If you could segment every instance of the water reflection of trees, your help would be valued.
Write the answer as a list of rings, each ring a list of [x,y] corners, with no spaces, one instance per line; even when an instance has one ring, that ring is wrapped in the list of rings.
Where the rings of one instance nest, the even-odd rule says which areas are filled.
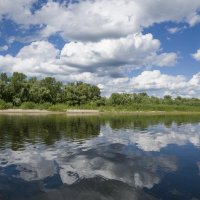
[[[9,143],[11,147],[14,151],[15,150],[22,148],[26,142],[33,144],[39,142],[43,143],[47,145],[51,145],[55,142],[62,139],[75,140],[85,139],[93,137],[98,135],[100,131],[100,120],[95,117],[76,117],[54,116],[0,116],[0,147],[3,148]]]
[[[0,148],[4,148],[8,143],[14,151],[15,150],[22,148],[26,142],[33,144],[39,142],[43,143],[47,145],[52,145],[57,141],[62,139],[73,140],[82,140],[97,136],[99,135],[101,126],[108,123],[112,129],[118,130],[123,129],[136,128],[140,130],[144,130],[150,126],[155,125],[161,123],[165,125],[166,127],[170,127],[174,122],[178,125],[186,123],[198,123],[200,120],[200,116],[194,115],[188,116],[190,115],[175,116],[171,115],[159,116],[144,116],[140,115],[136,116],[125,115],[121,116],[95,116],[69,117],[62,115],[36,116],[5,116],[1,115],[0,118]]]
[[[198,115],[135,115],[133,116],[129,115],[125,115],[123,116],[119,116],[107,117],[107,119],[112,129],[123,129],[136,128],[140,130],[144,130],[150,126],[156,125],[159,124],[163,124],[167,127],[171,127],[173,123],[176,123],[178,126],[185,123],[199,123],[200,121],[200,116]]]

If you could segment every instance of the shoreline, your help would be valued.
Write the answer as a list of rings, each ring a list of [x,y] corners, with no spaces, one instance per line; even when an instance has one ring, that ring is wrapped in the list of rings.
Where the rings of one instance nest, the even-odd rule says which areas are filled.
[[[53,111],[34,109],[7,109],[3,110],[0,110],[0,116],[1,114],[16,115],[41,115],[60,114],[64,114],[68,116],[85,115],[127,115],[200,115],[200,112],[188,111],[108,111],[90,110],[81,110],[73,109],[75,110],[57,111]]]
[[[66,112],[52,111],[45,110],[33,109],[7,109],[3,110],[0,110],[0,115],[3,114],[15,115],[20,114],[25,114],[36,115],[45,114],[43,115],[52,114],[63,114]]]

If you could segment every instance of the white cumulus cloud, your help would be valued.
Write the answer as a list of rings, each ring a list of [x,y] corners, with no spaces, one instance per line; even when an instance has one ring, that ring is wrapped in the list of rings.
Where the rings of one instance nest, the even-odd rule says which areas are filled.
[[[87,0],[76,3],[60,3],[56,1],[48,1],[44,3],[37,9],[33,10],[35,0],[16,0],[12,1],[6,0],[0,3],[0,20],[4,18],[10,19],[26,32],[32,25],[36,25],[38,28],[37,34],[33,36],[29,34],[28,39],[24,38],[18,38],[19,41],[30,41],[14,56],[10,55],[0,56],[0,71],[11,73],[15,71],[23,72],[29,76],[38,76],[43,77],[49,75],[53,76],[63,81],[84,81],[95,84],[100,86],[104,94],[109,94],[112,92],[134,92],[145,91],[158,93],[162,96],[165,92],[173,95],[194,96],[199,94],[199,75],[198,73],[189,79],[183,76],[179,76],[163,74],[158,70],[145,71],[135,77],[130,77],[130,72],[136,69],[148,69],[154,67],[167,67],[176,65],[179,55],[175,52],[166,52],[162,48],[162,43],[150,33],[144,34],[142,31],[156,23],[168,22],[169,21],[177,23],[182,22],[187,24],[193,26],[199,23],[199,18],[198,11],[200,8],[200,0],[170,0],[166,1],[162,0],[157,1],[149,0]],[[62,49],[58,49],[47,40],[49,36],[57,33],[67,42]],[[196,60],[200,60],[199,50],[193,56]],[[167,30],[172,33],[179,31],[176,27]],[[10,43],[16,40],[12,36]],[[6,50],[6,45],[0,49]]]
[[[32,4],[36,1],[32,0],[18,0],[12,1],[6,0],[1,2],[0,7],[0,18],[5,17],[9,18],[15,21],[16,23],[26,27],[30,25],[40,25],[44,27],[40,35],[46,37],[55,33],[58,33],[67,40],[73,40],[90,41],[99,40],[107,38],[117,38],[126,36],[133,33],[140,32],[142,28],[148,27],[156,23],[160,23],[168,21],[181,22],[185,22],[192,26],[200,22],[200,17],[198,13],[200,6],[199,0],[187,0],[183,1],[177,0],[160,1],[144,0],[93,0],[79,1],[79,3],[71,4],[61,3],[53,1],[49,1],[45,4],[43,4],[41,9],[37,9],[33,13]]]
[[[0,46],[0,52],[3,51],[7,51],[8,50],[8,46],[6,45],[2,46]]]
[[[149,66],[173,66],[177,59],[176,53],[160,53],[160,41],[153,38],[152,34],[141,35],[143,34],[136,34],[134,35],[130,35],[124,38],[116,39],[107,39],[97,42],[84,43],[80,42],[71,42],[66,44],[61,51],[57,49],[50,43],[46,41],[39,41],[33,42],[29,45],[23,47],[15,57],[10,55],[0,56],[1,64],[1,70],[6,72],[9,66],[8,72],[20,71],[28,74],[35,73],[58,75],[64,75],[72,73],[70,72],[83,73],[94,73],[100,76],[105,76],[118,77],[124,75],[126,71],[136,69],[134,68]]]
[[[200,61],[200,49],[198,49],[196,53],[192,54],[192,56],[195,60]]]
[[[102,90],[103,95],[108,95],[114,92],[135,92],[146,91],[157,95],[162,96],[167,92],[173,96],[180,95],[189,97],[190,96],[199,96],[200,77],[197,73],[190,79],[180,75],[175,76],[171,75],[163,74],[158,70],[144,71],[139,75],[131,77],[126,77],[126,72],[139,68],[150,66],[168,66],[172,65],[176,62],[177,56],[175,53],[164,53],[160,52],[160,42],[153,38],[151,34],[143,35],[138,34],[134,35],[130,35],[125,38],[115,39],[107,39],[97,42],[86,43],[80,42],[71,42],[67,44],[60,50],[47,41],[41,41],[33,42],[29,45],[23,47],[16,56],[7,55],[3,56],[0,56],[0,61],[1,63],[0,70],[4,72],[11,73],[16,71],[25,73],[29,76],[36,76],[43,77],[49,75],[53,76],[62,81],[84,81],[93,84],[100,85]]]
[[[126,36],[133,33],[140,32],[142,28],[149,27],[155,23],[159,23],[167,21],[185,22],[192,26],[199,22],[199,16],[196,11],[200,8],[200,2],[197,0],[188,0],[184,1],[176,0],[161,1],[143,0],[100,0],[92,1],[86,0],[88,1],[82,1],[77,4],[71,4],[66,7],[65,5],[54,2],[49,2],[35,13],[33,22],[40,24],[45,24],[46,26],[41,34],[48,35],[59,31],[65,39],[92,41],[90,40],[98,40],[106,38],[117,38]]]

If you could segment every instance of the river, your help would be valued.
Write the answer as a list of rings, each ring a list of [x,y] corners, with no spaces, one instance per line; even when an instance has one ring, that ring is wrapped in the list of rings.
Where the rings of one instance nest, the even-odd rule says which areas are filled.
[[[0,200],[144,200],[154,200],[158,199],[167,200],[196,200],[200,199],[200,116],[191,115],[177,116],[81,116],[74,116],[68,117],[63,115],[30,116],[22,115],[0,115]]]

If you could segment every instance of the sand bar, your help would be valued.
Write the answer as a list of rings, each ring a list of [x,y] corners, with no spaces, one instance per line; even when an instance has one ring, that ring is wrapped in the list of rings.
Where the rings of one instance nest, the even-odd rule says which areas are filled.
[[[176,111],[168,111],[170,112],[162,111],[108,111],[90,110],[81,110],[75,109],[63,111],[53,111],[34,109],[6,109],[4,110],[0,110],[0,116],[1,114],[6,115],[40,115],[59,114],[64,114],[68,116],[79,115],[100,115],[98,114],[105,115],[200,115],[200,112],[194,112]]]

